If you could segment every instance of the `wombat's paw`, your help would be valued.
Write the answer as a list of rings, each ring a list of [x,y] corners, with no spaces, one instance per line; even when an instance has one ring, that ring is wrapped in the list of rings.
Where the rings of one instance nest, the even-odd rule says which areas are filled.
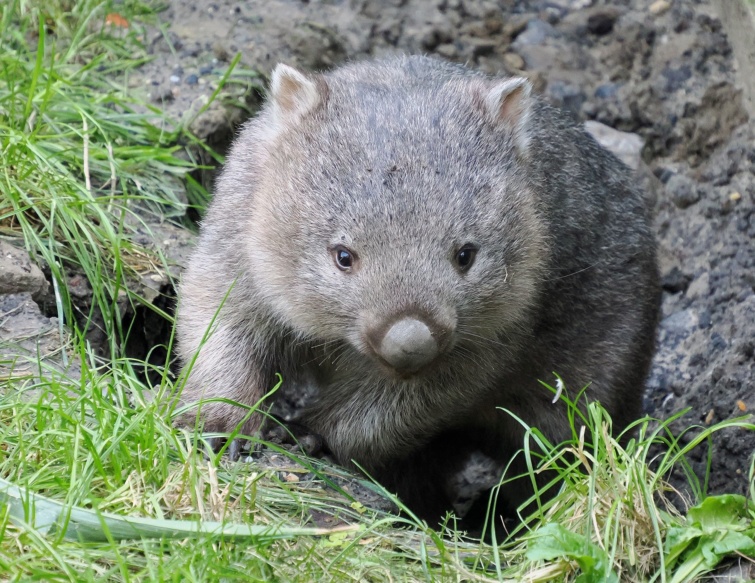
[[[305,427],[295,423],[280,424],[271,425],[263,430],[263,439],[272,443],[279,445],[290,445],[308,455],[313,456],[318,455],[323,449],[323,440],[321,436],[310,431]]]
[[[192,407],[187,411],[174,419],[173,423],[177,427],[189,429],[197,428],[206,433],[222,433],[229,434],[234,433],[246,436],[255,436],[259,431],[263,417],[260,413],[255,412],[249,416],[249,410],[244,407],[223,403],[203,403]],[[186,399],[185,403],[192,404],[192,400]]]
[[[463,518],[469,511],[472,506],[480,496],[494,486],[500,479],[503,467],[493,459],[478,451],[474,451],[469,456],[460,470],[451,476],[446,486],[450,492],[454,510],[458,517]]]
[[[238,461],[245,455],[250,455],[260,447],[259,444],[246,439],[237,438],[232,440],[225,450],[230,461]],[[208,448],[214,453],[218,453],[226,444],[227,440],[221,436],[207,439]]]

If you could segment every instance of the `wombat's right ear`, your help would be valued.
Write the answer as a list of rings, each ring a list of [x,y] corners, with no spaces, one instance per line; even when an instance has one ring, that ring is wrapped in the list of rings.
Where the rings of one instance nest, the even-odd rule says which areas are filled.
[[[317,83],[305,74],[292,67],[279,63],[273,71],[270,89],[271,101],[276,121],[285,124],[297,121],[311,111],[321,102],[323,97]]]
[[[499,81],[488,87],[487,92],[483,97],[486,110],[493,123],[502,125],[512,131],[516,147],[521,154],[526,154],[529,145],[530,133],[529,123],[532,104],[532,85],[528,80],[522,77],[515,77]]]

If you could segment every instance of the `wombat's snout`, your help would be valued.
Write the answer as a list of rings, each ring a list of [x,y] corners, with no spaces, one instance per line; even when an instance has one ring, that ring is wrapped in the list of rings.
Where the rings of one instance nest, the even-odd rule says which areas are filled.
[[[413,317],[405,317],[395,321],[388,327],[370,331],[367,335],[368,342],[377,355],[387,364],[398,372],[404,374],[416,372],[436,359],[444,348],[445,340],[449,335],[448,331]]]

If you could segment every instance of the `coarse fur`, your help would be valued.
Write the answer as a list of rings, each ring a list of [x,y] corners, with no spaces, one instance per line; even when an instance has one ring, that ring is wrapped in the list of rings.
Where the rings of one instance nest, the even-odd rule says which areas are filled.
[[[571,435],[565,409],[538,380],[554,383],[557,372],[573,395],[587,384],[586,397],[603,403],[618,430],[639,415],[644,383],[653,351],[659,296],[654,239],[644,202],[629,170],[570,118],[533,95],[526,79],[491,79],[461,67],[425,57],[405,57],[345,66],[323,75],[309,75],[281,65],[274,72],[268,104],[237,137],[202,225],[201,237],[180,285],[177,322],[180,355],[190,370],[183,396],[185,403],[218,396],[252,405],[268,391],[277,371],[290,386],[316,386],[316,395],[303,413],[302,423],[321,436],[341,464],[356,463],[393,490],[420,515],[436,519],[459,502],[458,481],[470,459],[488,458],[500,469],[522,445],[523,429],[504,407],[557,442]],[[396,321],[423,322],[437,341],[438,356],[410,375],[387,364],[379,341]],[[231,432],[247,411],[225,403],[203,404],[201,414],[206,430]],[[528,489],[520,484],[504,489],[501,508],[510,510],[527,497]],[[465,272],[453,259],[465,243],[477,248],[474,264]],[[344,271],[334,261],[333,248],[353,251],[354,267]],[[243,428],[246,435],[257,431],[261,419],[254,415]]]

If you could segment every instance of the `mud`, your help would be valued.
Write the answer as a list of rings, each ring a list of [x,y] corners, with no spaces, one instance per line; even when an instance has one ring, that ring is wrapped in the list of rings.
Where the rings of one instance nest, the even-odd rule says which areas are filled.
[[[690,407],[675,425],[677,430],[696,424],[704,426],[755,411],[755,212],[755,124],[748,116],[747,69],[738,64],[716,7],[706,0],[676,0],[671,2],[576,0],[338,0],[305,2],[297,0],[198,0],[192,3],[172,0],[159,18],[169,25],[167,35],[154,29],[144,39],[155,59],[129,80],[132,87],[188,123],[198,135],[222,150],[228,143],[236,126],[258,105],[262,78],[279,61],[318,71],[349,60],[398,53],[427,53],[470,65],[487,72],[527,75],[550,100],[583,120],[591,120],[637,135],[656,214],[664,292],[658,351],[648,383],[645,404],[646,413],[663,418]],[[715,435],[710,491],[744,492],[755,445],[755,432],[728,430]],[[231,60],[239,52],[242,59],[232,78],[236,80],[222,100],[203,110]],[[145,320],[143,345],[131,349],[144,351],[159,337]],[[691,461],[700,474],[704,471],[705,453],[700,448]],[[169,280],[161,281],[157,291],[167,291]]]

